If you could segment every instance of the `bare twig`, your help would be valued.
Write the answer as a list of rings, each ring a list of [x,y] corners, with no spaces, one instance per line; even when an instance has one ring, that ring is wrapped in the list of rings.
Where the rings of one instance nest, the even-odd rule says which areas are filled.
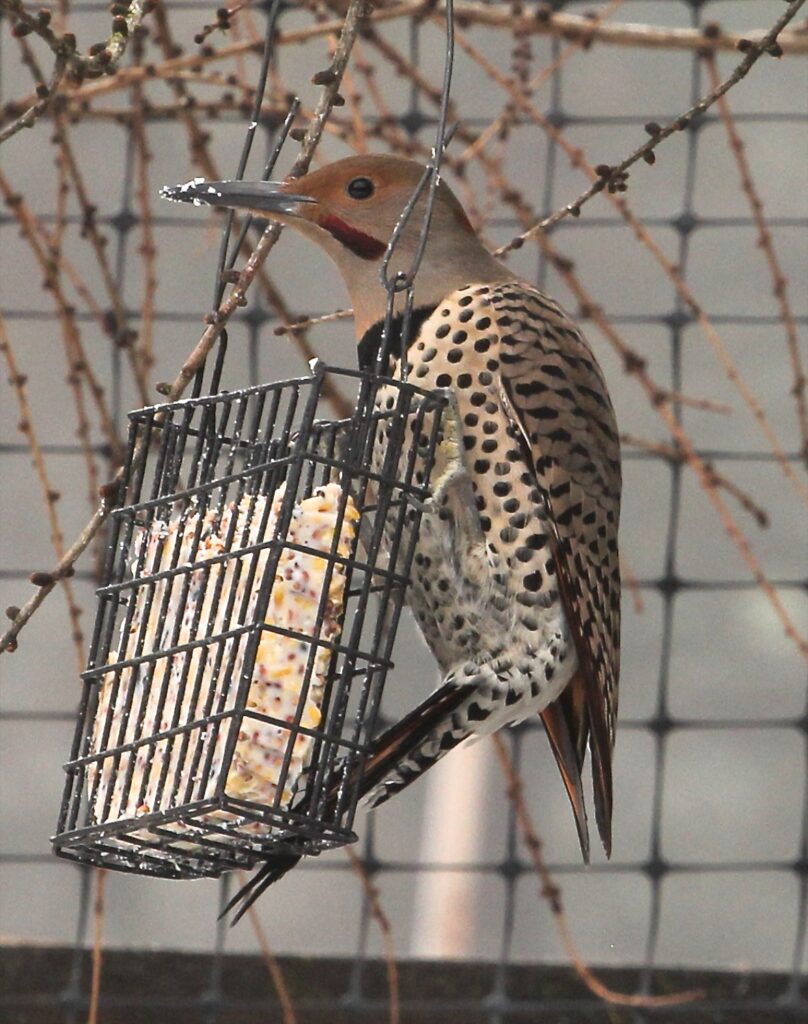
[[[347,845],[345,852],[362,884],[371,914],[379,926],[385,953],[390,1001],[389,1024],[400,1024],[400,1015],[399,982],[394,939],[391,925],[381,905],[378,889],[374,884],[362,861],[351,847]]]
[[[275,327],[273,333],[277,336],[281,336],[309,329],[310,327],[345,319],[350,319],[353,315],[353,309],[342,309],[315,317],[311,317],[300,320],[293,323],[288,323]]]
[[[66,71],[67,65],[66,58],[62,55],[58,55],[55,61],[50,80],[45,84],[40,85],[37,90],[38,99],[13,121],[0,130],[0,145],[4,142],[23,129],[32,127],[37,119],[46,113],[51,104]]]
[[[83,376],[87,381],[88,387],[97,411],[101,428],[110,447],[114,461],[121,462],[123,449],[104,397],[104,390],[97,378],[83,348],[79,331],[75,321],[75,312],[62,287],[60,277],[60,262],[44,249],[40,238],[51,248],[51,239],[20,193],[16,192],[0,170],[0,194],[18,222],[22,233],[30,245],[33,254],[44,276],[45,288],[51,292],[63,330],[70,366],[70,384],[75,388]],[[87,441],[85,435],[88,429],[86,422],[82,417],[79,426],[79,434]]]
[[[561,891],[552,876],[544,858],[542,841],[537,833],[523,795],[523,784],[507,750],[505,740],[498,734],[492,738],[501,767],[507,782],[507,795],[513,807],[522,837],[533,864],[534,870],[541,883],[541,896],[549,906],[571,965],[588,989],[605,1002],[621,1006],[653,1008],[679,1005],[702,999],[705,994],[702,990],[690,990],[670,995],[658,996],[640,994],[632,995],[618,992],[605,985],[585,962],[574,940],[563,906]]]
[[[153,217],[148,165],[152,158],[146,132],[143,88],[140,82],[132,86],[132,98],[135,115],[132,122],[132,130],[135,147],[136,194],[140,210],[141,242],[138,250],[142,258],[144,282],[139,335],[132,356],[138,368],[137,377],[142,388],[146,386],[154,361],[153,329],[154,325],[155,298],[157,287],[156,260],[157,253],[153,229]],[[135,44],[136,58],[142,58],[143,43],[138,34]]]
[[[574,40],[560,51],[555,59],[541,69],[525,86],[523,90],[524,95],[532,94],[552,78],[569,59],[591,44],[591,37],[581,37]],[[465,163],[472,159],[501,132],[508,118],[507,110],[496,118],[491,123],[479,136],[476,142],[470,145],[460,156],[460,160]],[[603,8],[598,10],[594,17],[587,19],[592,27],[599,26],[611,16],[618,8],[624,4],[626,0],[611,0]],[[514,33],[518,34],[517,23],[514,19]],[[511,119],[515,112],[511,106]]]
[[[281,235],[281,227],[276,221],[267,227],[244,267],[237,282],[217,310],[209,318],[210,322],[197,345],[185,362],[170,387],[167,400],[173,401],[180,397],[205,361],[223,328],[237,308],[246,304],[246,295],[259,269]],[[342,28],[339,42],[330,66],[327,84],[322,86],[320,96],[296,160],[290,173],[293,178],[305,174],[323,132],[327,118],[333,106],[348,59],[361,22],[369,10],[367,0],[351,0]]]
[[[683,302],[689,307],[721,363],[728,377],[753,415],[777,460],[779,467],[808,508],[808,486],[797,474],[753,390],[742,376],[714,325],[680,272],[632,210],[623,196],[608,191],[607,198],[631,228],[638,241],[646,247],[674,285]],[[513,86],[512,82],[468,40],[459,30],[456,34],[457,42],[489,76],[507,91],[516,106],[542,128],[551,139],[566,153],[572,166],[581,170],[595,182],[601,177],[597,169],[588,162],[582,149],[571,144],[562,131],[556,126]],[[659,389],[655,402],[674,401],[707,411],[728,411],[726,407],[700,399],[694,399]],[[797,352],[797,366],[801,368]]]
[[[636,378],[682,452],[687,465],[694,471],[701,487],[714,507],[724,530],[738,550],[759,587],[768,600],[779,620],[787,637],[794,642],[804,659],[808,662],[808,639],[797,629],[776,588],[769,579],[743,531],[728,508],[716,484],[713,471],[698,454],[692,442],[667,403],[655,403],[653,397],[657,387],[648,374],[643,360],[638,360],[609,322],[603,311],[594,301],[574,273],[572,264],[559,254],[546,236],[540,234],[537,239],[581,305],[586,308],[593,321],[624,361],[626,371]]]
[[[786,335],[787,346],[794,379],[792,391],[796,402],[797,418],[801,437],[803,461],[808,468],[808,399],[806,393],[808,383],[800,352],[796,323],[788,292],[788,283],[777,254],[771,232],[765,217],[763,204],[756,187],[744,146],[726,97],[722,95],[717,104],[739,172],[742,188],[748,200],[758,232],[758,243],[764,254],[772,278],[773,292],[778,304]],[[716,88],[720,80],[714,56],[710,54],[705,59],[712,86]]]
[[[71,572],[78,558],[91,542],[111,511],[113,506],[106,499],[101,504],[73,543],[50,571],[36,574],[40,582],[34,594],[17,612],[13,618],[10,626],[0,637],[0,652],[11,652],[17,649],[17,636],[60,579]]]
[[[770,518],[767,511],[733,481],[717,471],[712,463],[706,462],[704,464],[715,486],[723,489],[735,498],[738,502],[756,521],[759,528],[769,528]],[[685,455],[677,445],[653,441],[623,433],[621,437],[621,444],[638,448],[672,463],[682,464],[687,462]]]
[[[270,977],[272,981],[281,1009],[283,1024],[298,1024],[298,1020],[282,968],[271,948],[255,906],[251,904],[248,908],[247,913]],[[248,876],[243,872],[239,872],[243,884]]]
[[[619,191],[625,190],[628,169],[641,160],[654,159],[650,156],[660,143],[675,133],[683,130],[697,117],[703,113],[746,76],[762,55],[768,53],[778,55],[783,49],[777,38],[784,28],[796,15],[807,0],[792,0],[786,10],[765,35],[757,41],[744,39],[746,55],[727,79],[714,88],[688,110],[665,126],[654,125],[649,139],[617,165],[604,168],[597,181],[572,202],[528,229],[497,250],[496,255],[502,255],[521,246],[525,240],[539,232],[545,232],[568,216],[579,216],[583,206],[604,189]]]
[[[77,50],[75,37],[72,33],[58,34],[50,27],[51,15],[47,10],[41,10],[35,15],[31,14],[20,0],[0,0],[0,12],[8,15],[14,25],[13,32],[20,39],[32,33],[41,38],[54,54],[54,67],[49,83],[41,87],[37,100],[15,121],[0,132],[0,144],[23,128],[30,127],[47,109],[67,74],[79,82],[86,77],[112,74],[126,51],[130,36],[137,29],[146,13],[153,7],[155,0],[130,0],[126,15],[113,17],[112,30],[106,42],[93,48],[93,53],[81,55]]]
[[[35,428],[27,393],[28,378],[20,369],[4,320],[0,316],[0,350],[5,360],[8,371],[8,380],[15,393],[20,416],[18,427],[26,438],[41,487],[49,523],[52,544],[58,559],[64,557],[64,537],[57,510],[57,504],[61,496],[53,487],[48,474],[44,456]],[[81,612],[76,600],[72,583],[69,575],[62,575],[61,582],[65,595],[72,628],[72,639],[76,647],[80,671],[82,666],[84,640],[80,622]]]
[[[103,924],[104,920],[106,871],[102,868],[95,868],[93,872],[95,881],[95,896],[93,912],[93,935],[92,964],[90,996],[87,1024],[97,1024],[103,959]]]

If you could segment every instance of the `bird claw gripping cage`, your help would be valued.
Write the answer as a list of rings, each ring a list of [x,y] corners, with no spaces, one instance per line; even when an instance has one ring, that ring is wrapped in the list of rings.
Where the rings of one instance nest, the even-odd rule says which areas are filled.
[[[122,505],[113,511],[104,575],[55,844],[56,853],[77,861],[168,877],[198,877],[253,864],[269,852],[313,853],[351,841],[359,779],[371,739],[411,565],[414,543],[435,459],[444,399],[440,395],[357,371],[329,369],[317,361],[308,377],[147,408],[131,413]],[[321,420],[327,385],[343,380],[358,392],[354,414],[345,420]]]

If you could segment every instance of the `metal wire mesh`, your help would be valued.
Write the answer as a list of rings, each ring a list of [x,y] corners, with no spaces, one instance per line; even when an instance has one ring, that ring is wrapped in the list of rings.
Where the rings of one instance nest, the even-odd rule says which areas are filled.
[[[438,435],[442,397],[347,371],[328,371],[318,362],[311,377],[141,410],[130,415],[129,449],[122,480],[123,504],[114,514],[79,720],[55,845],[59,854],[87,863],[169,877],[199,877],[253,864],[266,852],[313,853],[357,839],[351,830],[357,797],[356,786],[373,730],[409,574]],[[324,381],[348,377],[359,382],[355,411],[349,421],[317,421]],[[256,773],[272,777],[271,791],[256,789]],[[236,757],[251,736],[263,750]],[[310,620],[292,613],[310,596]],[[309,516],[312,534],[289,533]],[[385,386],[385,409],[377,410],[377,393]],[[297,667],[299,676],[288,695],[289,675]]]
[[[808,707],[785,715],[736,715],[731,705],[704,718],[677,710],[671,700],[671,677],[681,621],[695,597],[715,593],[730,602],[756,587],[755,580],[729,577],[708,568],[699,575],[682,567],[683,507],[688,492],[683,464],[648,453],[628,451],[625,463],[658,468],[666,494],[662,568],[639,579],[639,590],[658,603],[662,645],[653,658],[657,681],[652,708],[622,719],[621,736],[642,735],[651,745],[652,800],[649,813],[650,835],[647,854],[594,867],[595,881],[620,875],[645,879],[648,895],[643,952],[628,982],[640,992],[651,991],[660,978],[660,942],[666,910],[676,897],[670,882],[689,878],[736,878],[752,887],[765,872],[791,885],[794,913],[787,969],[757,987],[742,973],[724,985],[710,985],[706,1003],[662,1011],[610,1009],[608,1019],[736,1020],[801,1019],[808,1013],[804,984],[808,903],[808,806],[803,798],[795,849],[786,856],[730,856],[709,859],[666,851],[663,822],[673,743],[708,731],[717,737],[745,737],[762,726],[783,743],[797,735],[803,784],[808,754]],[[412,1019],[453,1012],[491,1024],[514,1020],[557,1020],[560,1014],[604,1021],[606,1012],[594,999],[564,994],[556,996],[524,981],[513,956],[519,906],[526,899],[524,883],[530,869],[522,855],[515,817],[508,811],[506,854],[473,866],[440,866],[444,872],[472,870],[480,881],[494,879],[501,888],[504,910],[494,965],[479,973],[485,984],[472,997],[411,990],[402,1006]],[[692,272],[694,240],[712,231],[726,237],[753,224],[747,214],[705,216],[694,198],[706,132],[717,125],[717,115],[707,114],[679,141],[687,168],[672,211],[644,217],[646,226],[672,232],[677,265],[684,276]],[[365,901],[356,954],[333,996],[323,1005],[300,1003],[312,1020],[332,1020],[335,1002],[355,1019],[379,1020],[388,1004],[380,992],[370,951],[371,914]],[[693,374],[687,345],[694,315],[676,295],[666,310],[630,308],[611,317],[618,326],[661,333],[673,391],[679,391]],[[217,931],[212,955],[204,961],[205,991],[182,995],[182,1005],[205,1019],[222,1020],[241,1004],[254,1014],[261,1001],[239,1003],[238,991],[221,980],[227,967],[224,930]],[[626,114],[570,114],[565,101],[565,72],[556,72],[545,113],[554,125],[574,131],[612,131],[660,117],[655,109]],[[68,982],[52,994],[51,1005],[61,1004],[65,1020],[79,1020],[88,1000],[87,978],[82,973],[91,887],[84,876],[72,969]],[[363,856],[378,884],[397,875],[408,879],[430,870],[430,866],[381,852],[371,827],[363,846]],[[132,178],[127,174],[119,211],[102,219],[116,234],[116,273],[123,282],[131,259]],[[772,453],[757,446],[734,447],[726,443],[700,446],[699,453],[717,465],[750,469],[775,462]],[[737,114],[738,121],[752,132],[774,126],[783,130],[804,128],[806,113],[765,109]],[[540,210],[548,214],[558,202],[559,148],[550,141],[542,163]],[[777,317],[743,307],[714,314],[712,321],[723,328],[763,329],[779,322]],[[250,373],[258,374],[260,341],[273,317],[259,307],[245,317]],[[435,119],[422,109],[422,97],[413,89],[412,102],[399,119],[413,135],[435,129]],[[800,602],[807,584],[798,558],[793,572],[781,572],[773,582]],[[530,745],[541,739],[530,726],[508,735],[517,761],[525,761]],[[702,25],[723,6],[690,0],[685,6],[692,25]],[[592,213],[571,228],[583,237],[613,223],[610,218]],[[769,219],[773,229],[806,229],[808,217],[788,214]],[[5,871],[48,855],[13,852],[0,853]],[[110,371],[117,412],[121,415],[121,354],[115,353]],[[694,53],[690,65],[692,100],[703,91],[704,66]],[[129,1005],[176,1010],[177,1003],[168,998],[153,1004],[144,996],[118,1002],[119,1012]],[[422,26],[411,25],[407,47],[410,60],[417,65],[422,46]],[[563,882],[576,878],[582,869],[561,859],[552,865]],[[36,712],[0,712],[14,726],[36,722]],[[166,328],[194,317],[164,309],[157,320]],[[38,314],[20,300],[9,311],[9,319],[35,318]],[[553,268],[541,255],[534,276],[542,286]],[[57,457],[75,452],[72,444],[53,443],[47,451]],[[24,450],[21,445],[3,443],[0,454],[10,457]],[[12,568],[2,575],[19,585],[25,574]],[[326,868],[343,877],[349,866],[334,862]],[[494,225],[512,234],[512,220]],[[796,466],[800,455],[789,449],[788,460]],[[796,321],[804,330],[808,317],[800,313]],[[188,10],[204,11],[203,5],[188,4]]]

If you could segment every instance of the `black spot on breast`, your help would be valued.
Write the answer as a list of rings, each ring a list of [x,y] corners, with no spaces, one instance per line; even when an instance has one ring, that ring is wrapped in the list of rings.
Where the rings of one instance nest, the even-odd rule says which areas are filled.
[[[538,592],[541,588],[542,581],[541,574],[537,571],[525,576],[523,582],[526,590],[533,593]]]
[[[458,376],[456,382],[458,387],[464,389],[470,387],[472,382],[472,378],[471,374],[463,373]]]
[[[449,324],[441,324],[435,331],[435,337],[439,339],[445,338],[450,332],[451,328]]]
[[[465,414],[464,419],[465,425],[470,426],[476,426],[479,421],[478,414],[471,412]]]
[[[467,335],[466,331],[462,330],[457,330],[452,337],[452,342],[455,344],[461,344],[465,343],[467,339]]]
[[[452,383],[452,378],[450,374],[446,373],[442,373],[437,376],[436,381],[436,387],[450,387]]]
[[[478,338],[474,343],[474,347],[475,351],[482,354],[488,351],[490,347],[491,343],[490,338]]]
[[[481,448],[484,453],[489,454],[493,453],[498,447],[498,441],[494,438],[486,438],[482,443]]]
[[[456,363],[460,362],[463,358],[463,354],[462,350],[458,349],[453,349],[448,352],[447,358],[450,363]]]

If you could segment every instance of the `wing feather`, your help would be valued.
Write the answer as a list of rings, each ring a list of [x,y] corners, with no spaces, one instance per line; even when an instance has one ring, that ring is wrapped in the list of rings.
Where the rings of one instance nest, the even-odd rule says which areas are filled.
[[[597,824],[607,854],[611,848],[612,775],[611,767],[618,699],[620,627],[620,573],[617,541],[621,485],[619,441],[616,422],[603,375],[589,346],[570,318],[554,302],[528,286],[517,282],[498,286],[489,296],[495,311],[500,353],[500,394],[532,466],[554,531],[554,557],[559,588],[580,661],[583,697],[574,716],[569,707],[551,712],[549,734],[571,800],[575,795],[574,765],[561,743],[566,728],[573,749],[581,751],[589,739]]]

